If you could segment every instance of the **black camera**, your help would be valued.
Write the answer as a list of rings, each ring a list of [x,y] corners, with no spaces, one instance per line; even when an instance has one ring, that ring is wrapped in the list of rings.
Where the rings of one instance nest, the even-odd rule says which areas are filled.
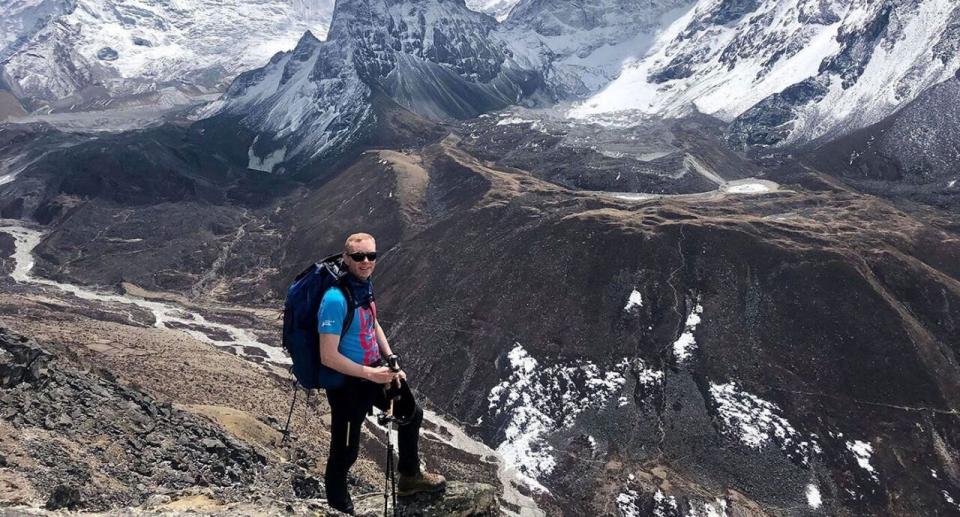
[[[381,363],[383,366],[387,366],[392,372],[399,372],[401,369],[399,363],[399,356],[395,354],[391,354],[384,359]]]

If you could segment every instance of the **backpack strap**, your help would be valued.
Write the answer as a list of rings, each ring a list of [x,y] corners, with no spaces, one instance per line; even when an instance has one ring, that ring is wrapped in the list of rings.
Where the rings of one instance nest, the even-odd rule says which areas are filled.
[[[340,336],[341,340],[347,333],[351,325],[354,318],[354,313],[357,306],[350,289],[343,284],[342,278],[337,284],[337,286],[347,301],[347,309]]]

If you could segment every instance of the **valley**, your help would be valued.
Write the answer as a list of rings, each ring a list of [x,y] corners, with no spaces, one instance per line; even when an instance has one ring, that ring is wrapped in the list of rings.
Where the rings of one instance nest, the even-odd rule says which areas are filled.
[[[410,514],[447,515],[779,516],[958,515],[960,510],[960,221],[958,209],[960,8],[953,1],[719,0],[469,2],[426,0],[236,3],[23,0],[0,8],[0,338],[0,512],[42,514],[64,508],[118,515],[202,511],[222,516],[327,512],[322,472],[329,440],[329,409],[321,392],[294,407],[290,441],[280,442],[292,394],[278,318],[289,281],[308,264],[342,249],[344,236],[360,230],[377,236],[376,313],[428,411],[423,433],[425,463],[454,481],[443,498],[407,501]],[[384,430],[370,422],[350,488],[368,516],[381,512]]]

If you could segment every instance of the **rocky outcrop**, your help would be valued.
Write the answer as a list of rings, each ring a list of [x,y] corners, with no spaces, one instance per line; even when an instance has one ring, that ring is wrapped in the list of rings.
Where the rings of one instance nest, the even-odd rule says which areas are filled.
[[[205,486],[237,491],[263,477],[267,461],[263,455],[222,432],[212,423],[159,402],[134,387],[119,385],[109,372],[88,372],[25,338],[0,332],[0,379],[2,416],[19,439],[18,450],[6,451],[9,467],[23,473],[40,494],[47,494],[47,508],[54,509],[64,507],[100,510],[118,506],[140,506],[153,494],[172,493],[195,486]]]
[[[109,515],[167,515],[200,510],[212,515],[283,515],[321,512],[337,514],[326,506],[323,482],[312,473],[321,459],[300,448],[295,434],[287,448],[278,447],[280,434],[275,419],[254,420],[241,411],[209,406],[177,406],[158,401],[136,386],[126,384],[108,371],[88,366],[58,344],[43,345],[0,328],[0,510],[33,515],[62,509],[105,512]],[[498,497],[493,485],[452,481],[443,494],[400,498],[401,515],[447,516],[498,516]],[[367,480],[351,478],[361,515],[379,515],[383,499]]]
[[[730,124],[728,141],[734,148],[745,149],[753,147],[774,145],[786,139],[794,128],[794,122],[802,108],[812,102],[817,102],[828,93],[829,88],[816,79],[810,78],[791,86],[763,100],[739,116]]]

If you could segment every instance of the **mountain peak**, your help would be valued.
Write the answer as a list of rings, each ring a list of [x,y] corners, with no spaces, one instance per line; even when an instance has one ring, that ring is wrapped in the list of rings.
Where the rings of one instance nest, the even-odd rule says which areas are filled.
[[[801,143],[834,136],[879,121],[908,103],[924,90],[949,78],[960,63],[960,54],[954,52],[960,39],[960,7],[954,2],[931,0],[905,3],[858,0],[843,3],[835,0],[741,0],[734,2],[700,2],[662,29],[645,54],[628,63],[613,82],[571,112],[574,117],[633,111],[638,115],[676,117],[699,111],[736,124],[738,145],[775,145]],[[797,93],[810,94],[799,99]]]
[[[242,117],[243,125],[259,134],[251,149],[251,163],[261,170],[289,170],[283,167],[263,167],[264,159],[275,165],[316,161],[356,146],[379,123],[372,94],[376,91],[393,101],[387,104],[430,119],[460,119],[507,107],[535,94],[543,83],[539,74],[514,62],[509,46],[495,30],[498,22],[490,16],[469,10],[463,1],[401,0],[374,2],[367,0],[338,1],[326,42],[304,35],[294,51],[275,57],[267,66],[240,75],[223,98],[221,113]]]

